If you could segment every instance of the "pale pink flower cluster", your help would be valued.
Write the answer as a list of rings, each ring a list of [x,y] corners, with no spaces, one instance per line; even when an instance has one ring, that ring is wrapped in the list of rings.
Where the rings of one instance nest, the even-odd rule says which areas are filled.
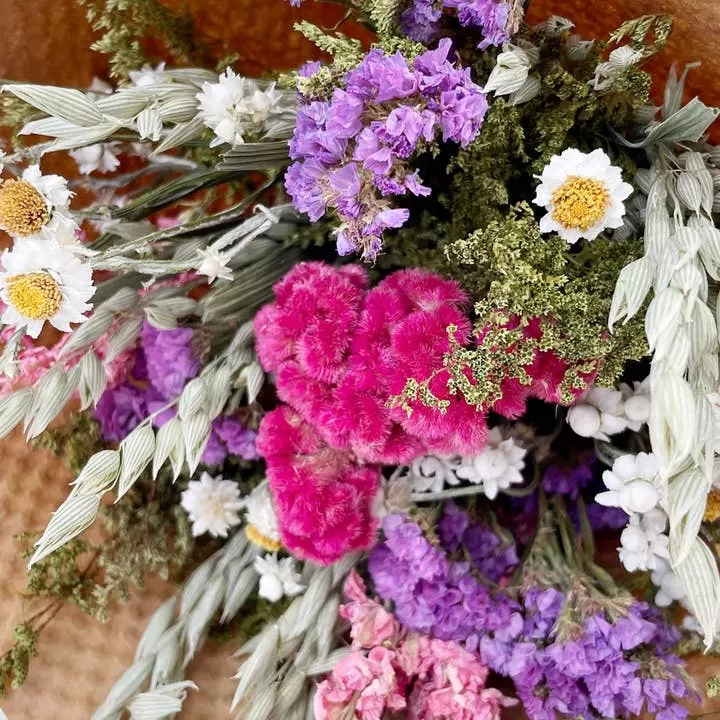
[[[419,633],[404,634],[392,614],[375,601],[367,597],[365,585],[354,569],[347,579],[344,590],[350,601],[341,607],[340,614],[351,622],[352,646],[356,651],[341,660],[316,690],[314,708],[316,720],[381,720],[388,713],[403,711],[410,720],[499,720],[501,708],[517,703],[496,689],[485,687],[488,671],[477,654],[471,653],[455,642],[438,640]]]

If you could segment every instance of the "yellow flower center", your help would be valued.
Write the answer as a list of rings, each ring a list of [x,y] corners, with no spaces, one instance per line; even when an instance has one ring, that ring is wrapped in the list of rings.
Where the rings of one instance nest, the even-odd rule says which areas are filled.
[[[570,176],[563,184],[554,191],[551,200],[553,207],[551,217],[566,228],[585,231],[598,223],[606,212],[610,199],[610,195],[605,184],[598,180],[576,176]]]
[[[282,547],[281,543],[268,537],[259,531],[256,527],[251,524],[247,524],[245,531],[247,536],[250,541],[270,552],[278,552]]]
[[[0,226],[12,234],[22,236],[28,236],[38,232],[49,221],[50,217],[45,200],[37,189],[31,184],[23,180],[6,180],[0,188]]]
[[[35,272],[26,274],[11,276],[6,279],[8,301],[23,316],[32,320],[47,320],[57,313],[61,306],[63,298],[61,288],[57,282],[50,274],[43,272]]]
[[[708,494],[704,516],[704,520],[707,522],[714,522],[720,518],[720,490],[714,489]]]

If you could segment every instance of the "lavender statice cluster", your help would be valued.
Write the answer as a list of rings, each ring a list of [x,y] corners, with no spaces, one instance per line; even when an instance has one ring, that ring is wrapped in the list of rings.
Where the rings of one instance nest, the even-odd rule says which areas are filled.
[[[426,633],[443,640],[451,640],[462,643],[470,650],[476,649],[483,635],[500,632],[509,622],[517,606],[510,598],[499,592],[493,592],[476,577],[470,562],[452,562],[445,551],[429,542],[418,525],[401,515],[390,515],[383,520],[384,541],[375,546],[369,558],[369,571],[377,594],[385,600],[393,602],[395,615],[404,627]]]
[[[565,717],[600,718],[629,718],[637,716],[645,709],[657,720],[685,720],[689,712],[678,703],[693,694],[686,683],[682,662],[671,650],[678,638],[676,630],[663,622],[657,612],[644,603],[635,601],[614,623],[605,612],[597,611],[583,618],[568,620],[565,594],[554,588],[532,587],[521,596],[521,610],[513,614],[505,626],[481,639],[480,650],[483,661],[494,671],[511,678],[530,720],[560,720]]]
[[[337,250],[341,256],[360,251],[364,259],[373,260],[381,248],[383,231],[400,227],[410,218],[408,209],[394,207],[389,198],[408,194],[425,196],[431,193],[411,164],[412,157],[438,138],[465,146],[476,137],[488,107],[487,98],[472,80],[469,68],[463,68],[451,59],[452,41],[443,38],[437,48],[423,53],[410,64],[399,52],[388,56],[381,48],[370,51],[358,66],[345,74],[341,87],[336,88],[329,100],[310,99],[303,96],[290,149],[291,158],[295,161],[286,174],[286,187],[296,208],[316,221],[332,210],[340,219],[337,235]]]
[[[132,370],[125,381],[107,390],[96,405],[95,414],[104,439],[110,442],[120,442],[147,417],[155,412],[153,423],[157,428],[175,416],[175,408],[166,406],[179,397],[188,381],[197,376],[202,366],[194,345],[193,329],[180,327],[170,330],[159,330],[146,322],[143,327]],[[255,447],[256,432],[246,428],[236,417],[221,416],[213,422],[212,432],[201,460],[205,465],[221,464],[229,454],[251,461],[259,457]]]
[[[438,524],[438,534],[444,549],[453,555],[463,552],[471,559],[473,564],[483,576],[497,583],[516,567],[518,563],[517,549],[514,541],[506,543],[488,526],[477,523],[471,523],[468,513],[453,503],[447,503],[442,518]]]
[[[509,40],[508,26],[510,15],[510,6],[508,2],[492,0],[413,0],[410,6],[404,10],[401,16],[401,26],[404,33],[413,40],[426,44],[436,40],[442,30],[440,25],[444,8],[455,9],[460,25],[479,30],[482,37],[477,47],[482,50],[492,46],[497,46]]]

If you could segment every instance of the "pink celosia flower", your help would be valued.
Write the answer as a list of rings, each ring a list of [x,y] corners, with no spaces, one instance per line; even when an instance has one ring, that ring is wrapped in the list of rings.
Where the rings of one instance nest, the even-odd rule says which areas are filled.
[[[267,473],[283,544],[296,555],[323,564],[334,562],[350,551],[368,549],[375,541],[377,521],[372,512],[372,506],[380,485],[380,470],[378,466],[360,465],[348,452],[330,448],[300,416],[288,407],[281,407],[266,415],[260,426],[256,448],[266,458]]]
[[[416,678],[408,704],[408,719],[413,720],[431,720],[449,718],[456,720],[499,720],[502,707],[516,704],[516,700],[504,696],[498,690],[484,688],[489,671],[482,663],[478,655],[471,653],[455,642],[438,640],[414,633],[398,648],[396,663],[409,678]]]
[[[407,464],[425,453],[475,455],[483,449],[487,434],[486,415],[490,408],[476,408],[448,389],[450,374],[442,362],[453,346],[447,328],[454,326],[452,341],[463,346],[471,342],[472,326],[464,311],[469,299],[457,283],[421,269],[396,271],[368,292],[366,272],[356,264],[337,268],[316,261],[298,264],[274,286],[276,301],[260,310],[255,320],[256,348],[265,371],[274,372],[278,397],[293,409],[272,412],[262,424],[257,446],[268,462],[268,474],[276,502],[280,528],[287,547],[317,562],[332,562],[349,550],[367,547],[374,540],[375,524],[367,504],[377,490],[378,464]],[[535,350],[524,377],[502,379],[503,395],[491,409],[513,419],[522,415],[529,396],[556,403],[569,365],[550,352]],[[444,412],[415,401],[410,412],[390,401],[402,392],[409,378],[427,384],[436,397],[448,403]],[[542,323],[535,318],[523,328],[522,338],[542,338]],[[512,317],[507,328],[519,327],[520,319]]]
[[[400,632],[399,625],[392,614],[386,610],[376,601],[369,599],[366,592],[366,586],[354,568],[346,579],[343,590],[344,594],[350,601],[340,607],[339,614],[351,623],[352,646],[356,649],[373,647],[385,644],[392,646],[397,642]]]
[[[395,655],[394,651],[375,646],[366,657],[362,652],[353,653],[342,659],[335,667],[329,677],[318,685],[314,700],[315,720],[382,720],[386,711],[397,712],[406,708],[405,679],[396,672],[393,662]],[[351,714],[347,708],[353,708]]]

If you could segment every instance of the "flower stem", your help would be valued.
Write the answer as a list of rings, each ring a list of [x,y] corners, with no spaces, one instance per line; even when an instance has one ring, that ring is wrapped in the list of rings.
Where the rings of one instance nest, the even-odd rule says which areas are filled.
[[[483,493],[483,489],[482,485],[472,485],[466,487],[456,488],[429,493],[413,493],[410,497],[410,501],[414,503],[430,502],[458,497],[468,496]]]

